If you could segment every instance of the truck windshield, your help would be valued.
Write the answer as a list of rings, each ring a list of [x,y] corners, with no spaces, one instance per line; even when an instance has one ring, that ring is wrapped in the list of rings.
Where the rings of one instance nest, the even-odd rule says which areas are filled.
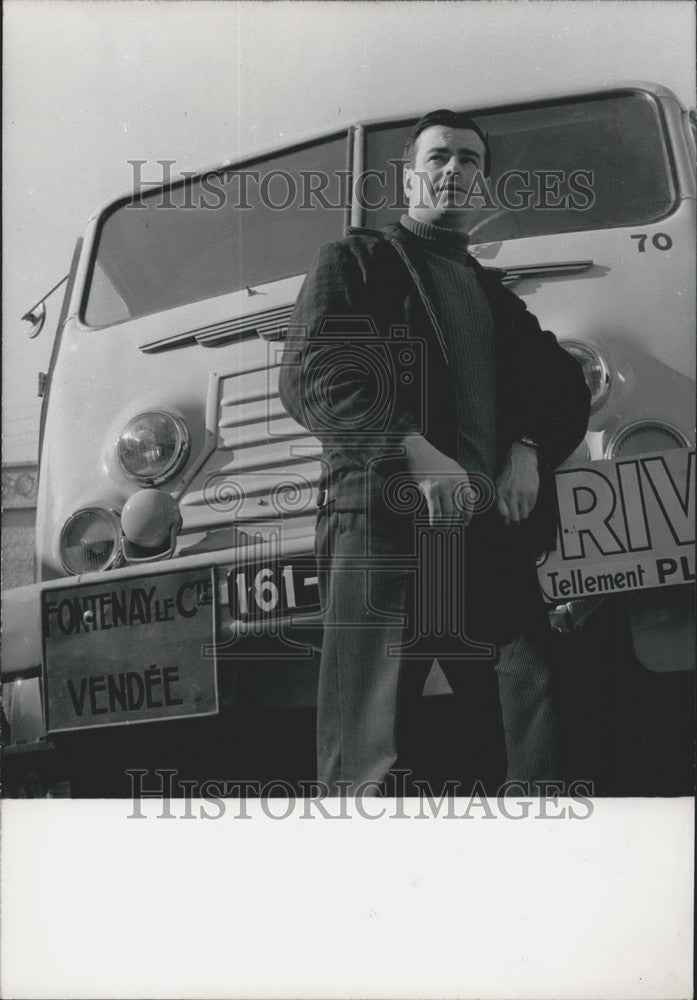
[[[675,198],[660,111],[657,102],[649,93],[634,91],[471,115],[488,135],[491,153],[491,175],[488,186],[493,206],[472,191],[469,204],[474,208],[470,233],[474,242],[487,242],[556,233],[611,228],[655,221],[670,212]],[[397,220],[405,207],[401,186],[402,150],[413,120],[368,127],[365,136],[366,170],[386,171],[392,179],[392,190],[386,189],[378,172],[365,182],[365,224],[377,228]],[[380,204],[381,196],[387,194],[386,204]]]
[[[81,317],[88,326],[100,327],[305,272],[318,245],[343,236],[348,200],[347,133],[338,135],[246,164],[242,168],[213,172],[165,187],[145,188],[140,194],[111,207],[101,219]],[[144,180],[163,168],[156,163],[142,166]]]

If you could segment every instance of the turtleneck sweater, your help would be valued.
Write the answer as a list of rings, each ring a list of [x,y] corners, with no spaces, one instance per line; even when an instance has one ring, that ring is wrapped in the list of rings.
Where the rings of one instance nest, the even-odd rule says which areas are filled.
[[[448,351],[456,389],[456,405],[458,432],[457,460],[465,470],[481,473],[493,480],[497,471],[497,418],[495,349],[492,317],[488,301],[478,282],[467,251],[468,235],[415,220],[404,214],[399,223],[414,236],[412,254],[434,308]]]

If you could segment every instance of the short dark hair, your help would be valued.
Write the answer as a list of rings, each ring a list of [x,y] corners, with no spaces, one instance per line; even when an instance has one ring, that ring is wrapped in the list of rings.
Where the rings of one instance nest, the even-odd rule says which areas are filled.
[[[484,175],[488,176],[490,172],[490,152],[488,136],[474,121],[463,113],[444,109],[439,109],[427,113],[418,120],[411,130],[404,147],[404,160],[411,165],[413,161],[413,153],[415,144],[419,135],[428,128],[437,125],[442,125],[471,130],[480,137],[485,147]]]

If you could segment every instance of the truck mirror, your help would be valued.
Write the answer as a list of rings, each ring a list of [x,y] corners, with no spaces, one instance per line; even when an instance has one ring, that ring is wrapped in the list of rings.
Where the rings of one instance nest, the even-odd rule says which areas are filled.
[[[31,329],[29,333],[30,340],[36,338],[40,333],[44,325],[46,317],[46,308],[43,300],[28,312],[22,316],[22,320],[31,324]]]

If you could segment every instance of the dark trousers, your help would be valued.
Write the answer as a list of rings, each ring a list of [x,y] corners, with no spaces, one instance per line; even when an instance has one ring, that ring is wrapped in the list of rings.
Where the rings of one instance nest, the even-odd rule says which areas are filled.
[[[408,732],[415,701],[419,698],[432,663],[436,657],[456,696],[464,691],[468,664],[488,661],[497,673],[508,763],[506,780],[527,781],[560,779],[559,734],[552,687],[552,672],[546,649],[544,615],[532,561],[501,541],[501,528],[488,518],[468,528],[440,528],[356,512],[325,510],[318,517],[317,536],[320,594],[325,617],[318,699],[318,780],[347,795],[366,782],[376,790],[391,769],[399,767],[402,750],[413,735]]]

